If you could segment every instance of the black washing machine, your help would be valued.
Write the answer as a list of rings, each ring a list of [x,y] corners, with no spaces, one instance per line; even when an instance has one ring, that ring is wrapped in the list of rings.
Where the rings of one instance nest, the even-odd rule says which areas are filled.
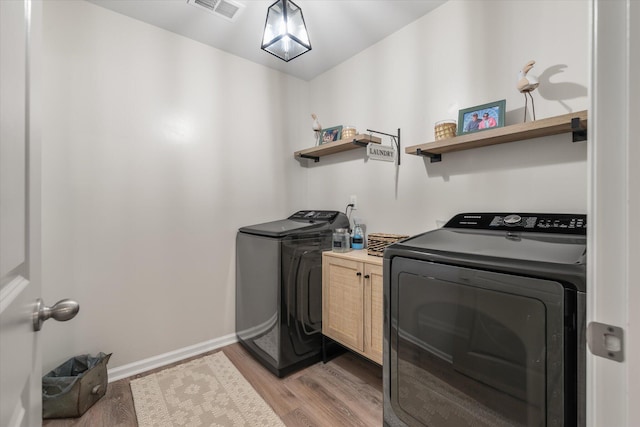
[[[253,356],[279,378],[322,359],[322,252],[332,249],[332,235],[334,228],[348,228],[349,221],[345,214],[335,211],[298,211],[286,219],[239,228],[236,240],[236,333],[239,341]]]
[[[476,213],[457,215],[440,229],[421,234],[389,246],[384,252],[384,424],[388,426],[580,426],[585,425],[586,215],[532,214]]]

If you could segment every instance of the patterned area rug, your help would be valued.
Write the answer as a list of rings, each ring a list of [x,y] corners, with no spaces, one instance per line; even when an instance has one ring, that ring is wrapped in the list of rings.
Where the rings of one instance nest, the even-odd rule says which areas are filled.
[[[217,353],[190,361],[135,380],[130,383],[139,427],[210,426],[231,426],[235,427],[246,426],[280,427],[285,425],[222,352]]]

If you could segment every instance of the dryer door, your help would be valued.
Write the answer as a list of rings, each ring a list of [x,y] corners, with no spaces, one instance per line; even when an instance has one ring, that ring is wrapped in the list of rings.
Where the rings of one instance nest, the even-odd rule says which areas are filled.
[[[385,419],[396,417],[411,425],[446,426],[473,425],[500,426],[518,426],[561,425],[565,423],[564,365],[565,289],[557,282],[395,257],[391,265],[390,304],[390,352],[390,374],[385,389],[385,398],[389,396],[393,414],[385,414]]]

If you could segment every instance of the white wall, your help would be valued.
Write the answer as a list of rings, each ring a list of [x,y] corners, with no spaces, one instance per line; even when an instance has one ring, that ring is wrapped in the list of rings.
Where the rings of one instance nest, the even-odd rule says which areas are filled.
[[[227,335],[235,332],[235,231],[240,226],[276,219],[302,208],[305,173],[293,159],[293,146],[288,143],[301,137],[284,125],[287,118],[308,121],[307,83],[82,1],[44,2],[43,201],[43,258],[44,298],[49,305],[66,296],[79,300],[82,309],[74,321],[66,323],[48,322],[44,329],[45,372],[75,354],[113,352],[110,369]]]
[[[588,63],[588,2],[564,1],[507,2],[503,1],[450,1],[371,48],[311,81],[311,107],[318,115],[323,126],[354,124],[360,132],[367,128],[393,134],[400,128],[403,147],[434,141],[433,126],[436,121],[457,116],[457,110],[506,98],[507,125],[523,121],[524,98],[515,88],[517,73],[528,60],[536,60],[535,68],[529,73],[539,76],[542,85],[534,94],[537,119],[587,109]],[[319,163],[309,163],[309,204],[344,209],[352,193],[358,196],[359,209],[354,215],[363,217],[369,232],[413,234],[435,228],[438,222],[464,211],[574,212],[586,214],[586,143],[572,143],[570,134],[506,144],[443,155],[442,163],[432,163],[415,156],[403,155],[399,170],[392,163],[365,161],[364,151],[353,151],[321,159]],[[390,145],[389,137],[382,144]]]
[[[234,240],[237,227],[282,217],[302,208],[343,210],[351,194],[358,195],[359,215],[371,231],[413,234],[436,228],[436,223],[462,211],[531,211],[586,212],[586,144],[571,144],[569,134],[443,155],[441,164],[403,154],[400,168],[385,162],[365,161],[361,149],[326,157],[316,164],[294,161],[292,152],[312,145],[310,112],[317,112],[324,127],[341,124],[393,133],[401,127],[403,147],[433,140],[433,123],[444,118],[457,118],[458,109],[507,98],[507,125],[521,121],[524,100],[515,88],[517,71],[530,59],[538,61],[532,73],[541,77],[541,87],[534,94],[538,119],[587,108],[588,38],[588,2],[564,1],[452,1],[311,82],[304,82],[87,3],[70,0],[44,3],[43,202],[43,278],[45,302],[51,303],[68,296],[81,302],[79,317],[68,323],[47,323],[44,328],[45,372],[72,355],[101,351],[112,352],[111,369],[234,333]],[[562,72],[548,76],[563,64]]]

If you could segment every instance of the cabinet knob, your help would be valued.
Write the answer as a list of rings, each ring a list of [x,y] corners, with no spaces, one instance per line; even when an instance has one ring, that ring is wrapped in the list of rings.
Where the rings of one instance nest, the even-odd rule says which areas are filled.
[[[369,279],[370,277],[368,274],[364,276],[365,279]]]
[[[362,273],[361,272],[357,272],[356,275],[357,277],[358,275],[358,277],[362,275]]]

